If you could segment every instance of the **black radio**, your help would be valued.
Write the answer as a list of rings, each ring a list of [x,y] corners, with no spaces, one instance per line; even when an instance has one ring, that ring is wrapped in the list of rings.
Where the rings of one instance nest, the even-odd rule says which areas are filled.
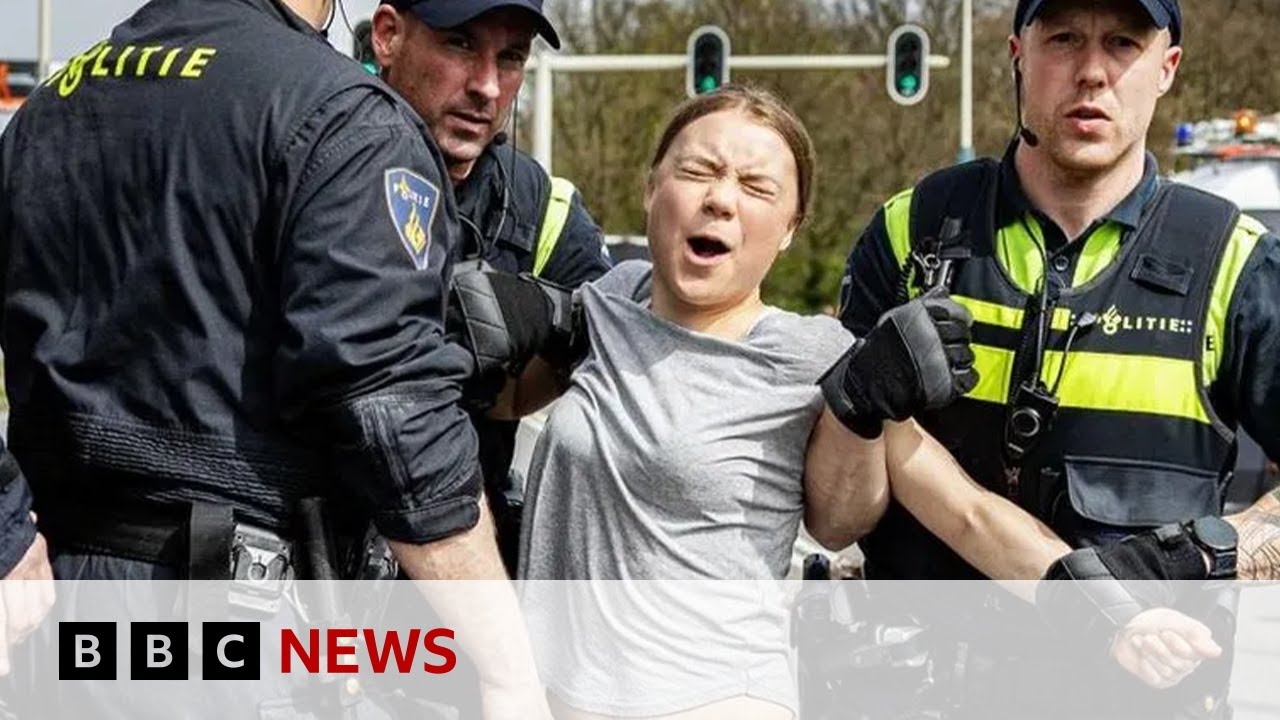
[[[1004,448],[1009,464],[1020,464],[1023,459],[1052,427],[1059,405],[1059,400],[1042,382],[1029,380],[1022,383],[1015,394],[1006,423]]]

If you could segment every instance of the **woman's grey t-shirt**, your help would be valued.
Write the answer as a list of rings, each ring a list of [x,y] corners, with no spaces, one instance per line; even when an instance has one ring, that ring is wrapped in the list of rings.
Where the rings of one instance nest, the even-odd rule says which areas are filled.
[[[573,374],[570,388],[553,408],[532,457],[520,555],[520,574],[525,579],[634,580],[771,580],[785,577],[803,511],[803,468],[808,439],[823,403],[816,381],[853,340],[834,318],[804,316],[768,307],[745,337],[738,343],[694,332],[657,317],[648,308],[651,266],[641,261],[623,263],[581,291],[590,330],[590,352]],[[792,705],[777,675],[785,672],[785,636],[769,640],[785,627],[785,620],[761,608],[758,590],[743,606],[739,593],[727,593],[718,609],[688,603],[691,622],[708,611],[743,621],[725,630],[753,652],[703,665],[701,688],[686,687],[689,678],[700,676],[688,657],[676,658],[688,699],[673,698],[671,688],[654,687],[662,671],[652,642],[636,636],[634,649],[654,665],[633,675],[650,683],[647,693],[626,685],[614,648],[603,657],[598,651],[601,638],[644,634],[644,627],[669,626],[680,613],[671,603],[629,602],[622,612],[598,592],[593,607],[577,607],[570,638],[560,634],[550,654],[540,653],[550,689],[581,709],[623,715],[662,713],[736,694],[754,694]],[[582,668],[603,661],[608,667]]]
[[[648,308],[651,266],[636,260],[621,265],[582,290],[591,337],[589,355],[573,374],[570,388],[552,409],[531,461],[520,566],[524,577],[550,579],[656,578],[661,579],[745,579],[785,577],[803,509],[803,470],[807,441],[823,403],[816,380],[850,345],[852,338],[834,317],[804,316],[769,307],[739,343],[689,331],[655,315]]]

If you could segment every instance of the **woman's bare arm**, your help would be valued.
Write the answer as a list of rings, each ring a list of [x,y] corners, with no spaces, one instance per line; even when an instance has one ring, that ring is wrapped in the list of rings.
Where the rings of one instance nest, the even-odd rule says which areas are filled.
[[[806,528],[814,538],[826,548],[836,550],[846,547],[864,535],[876,524],[886,508],[890,497],[883,439],[867,440],[850,431],[825,407],[810,437],[806,455],[804,482]]]
[[[967,474],[941,444],[913,421],[902,423],[885,423],[885,437],[888,469],[892,495],[928,529],[987,577],[1006,580],[1035,580],[1040,578],[1054,561],[1072,550],[1043,523],[1005,498],[982,487]],[[1018,594],[1026,597],[1035,591],[1032,583],[1018,583]]]

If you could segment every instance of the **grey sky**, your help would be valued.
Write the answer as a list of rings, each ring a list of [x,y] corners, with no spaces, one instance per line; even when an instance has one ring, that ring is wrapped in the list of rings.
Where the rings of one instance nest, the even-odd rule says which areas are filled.
[[[146,0],[51,0],[53,11],[53,60],[63,60],[87,48],[107,35],[111,28],[144,4]],[[37,26],[38,0],[0,0],[0,59],[34,60],[37,52]],[[348,16],[353,26],[360,19],[369,17],[378,0],[344,0]],[[350,35],[339,15],[330,31],[331,42],[340,50],[350,53]]]

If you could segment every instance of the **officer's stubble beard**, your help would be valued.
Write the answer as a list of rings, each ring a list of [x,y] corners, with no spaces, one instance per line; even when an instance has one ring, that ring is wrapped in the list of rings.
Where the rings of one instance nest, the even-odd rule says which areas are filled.
[[[1027,124],[1024,110],[1025,78],[1021,70],[1020,57],[1013,57],[1012,62],[1015,98],[1016,127],[1014,136],[1028,148],[1027,152],[1042,155],[1038,163],[1041,169],[1067,181],[1072,185],[1089,185],[1122,170],[1126,163],[1135,156],[1144,157],[1146,150],[1146,132],[1141,133],[1131,146],[1123,150],[1110,162],[1104,165],[1081,166],[1057,150],[1051,129],[1047,142]]]
[[[523,78],[513,97],[512,103],[502,120],[495,125],[500,128],[491,136],[482,149],[481,154],[490,148],[510,143],[512,147],[512,152],[504,172],[503,183],[509,183],[510,175],[513,171],[514,157],[518,151],[517,130],[518,109],[520,93],[523,87]],[[442,154],[452,182],[456,186],[464,182],[470,174],[479,158],[467,159],[452,157],[444,153],[442,146]],[[510,188],[504,188],[504,192],[509,192]]]

